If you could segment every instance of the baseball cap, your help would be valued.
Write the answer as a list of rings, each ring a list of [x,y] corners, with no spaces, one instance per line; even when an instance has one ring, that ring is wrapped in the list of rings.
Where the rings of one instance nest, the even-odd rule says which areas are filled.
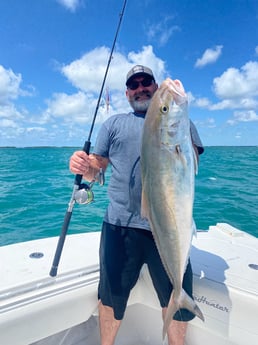
[[[146,75],[152,77],[155,82],[155,79],[153,73],[151,69],[145,66],[141,65],[136,65],[129,71],[126,77],[126,84],[128,87],[128,83],[132,80],[133,77],[144,75],[142,76]]]

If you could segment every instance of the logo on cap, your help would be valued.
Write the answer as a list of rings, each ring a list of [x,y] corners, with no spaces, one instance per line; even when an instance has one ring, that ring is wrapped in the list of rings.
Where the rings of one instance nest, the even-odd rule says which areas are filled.
[[[126,85],[128,84],[129,80],[133,77],[137,75],[146,75],[151,76],[155,81],[152,70],[149,68],[145,66],[141,65],[135,65],[128,73],[126,79]]]

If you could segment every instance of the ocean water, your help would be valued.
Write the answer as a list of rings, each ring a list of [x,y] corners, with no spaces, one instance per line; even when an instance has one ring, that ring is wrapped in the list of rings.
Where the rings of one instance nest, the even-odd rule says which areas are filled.
[[[69,171],[68,164],[69,158],[76,148],[55,148],[42,147],[38,148],[0,148],[0,246],[8,244],[51,236],[59,236],[66,211],[73,190],[74,177]],[[218,222],[226,222],[240,229],[258,237],[258,147],[207,147],[204,154],[200,158],[199,172],[196,178],[196,188],[194,210],[194,217],[198,229],[207,230],[210,225],[214,225]],[[87,205],[75,204],[68,232],[70,234],[84,232],[99,231],[101,226],[103,216],[108,202],[107,188],[110,172],[109,169],[106,174],[106,182],[104,186],[94,185],[93,189],[94,195],[94,202]]]

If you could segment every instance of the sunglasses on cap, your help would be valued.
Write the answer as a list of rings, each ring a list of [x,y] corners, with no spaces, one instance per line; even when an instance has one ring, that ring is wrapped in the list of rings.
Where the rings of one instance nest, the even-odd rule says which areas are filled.
[[[152,79],[154,78],[149,78],[147,77],[142,80],[143,81],[138,81],[134,80],[129,83],[128,82],[127,88],[131,90],[136,90],[140,85],[144,87],[150,87],[154,80]]]

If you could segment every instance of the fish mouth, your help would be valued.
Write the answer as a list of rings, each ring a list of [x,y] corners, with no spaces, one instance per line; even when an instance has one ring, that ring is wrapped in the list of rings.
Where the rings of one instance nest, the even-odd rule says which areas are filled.
[[[169,98],[172,103],[177,105],[180,106],[183,104],[187,103],[188,99],[187,100],[187,95],[182,84],[179,80],[175,80],[173,81],[169,79],[167,79],[163,82],[164,88],[164,94],[166,94],[166,97]]]

